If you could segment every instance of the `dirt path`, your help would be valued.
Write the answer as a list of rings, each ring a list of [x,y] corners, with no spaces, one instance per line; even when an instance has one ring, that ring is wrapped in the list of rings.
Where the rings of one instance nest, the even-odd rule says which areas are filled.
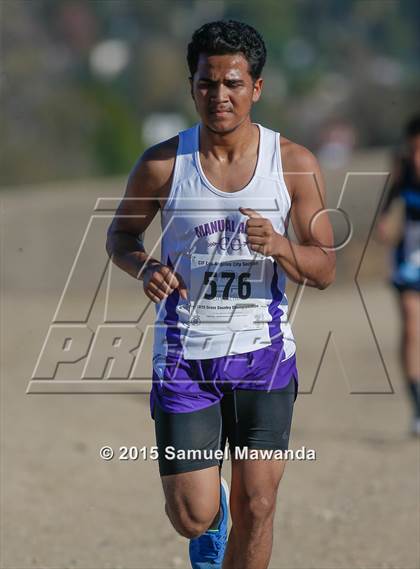
[[[159,569],[187,567],[187,541],[175,533],[163,512],[163,498],[156,461],[148,460],[103,462],[97,453],[102,445],[151,447],[154,443],[153,423],[149,416],[148,395],[26,395],[27,386],[97,195],[80,188],[71,194],[46,191],[3,195],[2,225],[3,233],[2,269],[8,271],[3,280],[2,309],[1,460],[1,564],[2,568]],[[274,533],[275,539],[271,569],[414,569],[419,567],[419,443],[407,437],[408,409],[397,361],[398,316],[392,292],[380,282],[362,280],[361,289],[395,394],[365,392],[386,392],[390,388],[357,290],[350,283],[323,291],[305,291],[292,324],[297,342],[301,392],[296,404],[291,448],[315,448],[318,460],[311,462],[290,462],[280,488]],[[144,301],[134,280],[117,277],[117,308],[128,313],[133,310],[133,293],[140,312]],[[84,280],[80,279],[81,290],[70,293],[67,310],[78,311]],[[333,331],[314,388],[313,383],[329,332]],[[118,196],[111,183],[102,189],[103,195]],[[230,480],[230,464],[226,461],[223,473]],[[97,245],[98,257],[104,258],[104,250]],[[152,318],[150,310],[144,320]]]

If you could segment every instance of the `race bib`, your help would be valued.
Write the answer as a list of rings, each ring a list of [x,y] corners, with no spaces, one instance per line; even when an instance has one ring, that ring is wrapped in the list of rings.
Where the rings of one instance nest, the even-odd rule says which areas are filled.
[[[211,256],[204,254],[191,254],[190,316],[188,325],[195,330],[219,330],[233,332],[243,330],[260,330],[271,318],[268,309],[269,300],[267,296],[267,272],[273,261],[269,258],[259,255],[254,258],[245,258],[241,256],[225,256],[219,255]]]

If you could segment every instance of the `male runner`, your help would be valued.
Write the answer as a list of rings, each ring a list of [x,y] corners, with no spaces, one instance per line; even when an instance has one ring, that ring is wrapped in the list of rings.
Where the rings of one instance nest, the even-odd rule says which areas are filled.
[[[408,123],[405,130],[405,150],[397,156],[392,174],[392,182],[384,204],[378,224],[378,235],[383,242],[389,243],[391,239],[391,229],[390,206],[396,199],[402,199],[404,206],[404,219],[402,235],[396,248],[392,249],[392,263],[393,267],[391,281],[393,285],[398,292],[400,309],[402,317],[402,327],[400,356],[407,387],[413,406],[413,416],[411,430],[413,435],[420,436],[420,279],[420,115],[416,115]]]
[[[153,384],[150,401],[159,452],[159,468],[166,501],[165,510],[176,531],[190,539],[190,558],[193,569],[217,568],[267,569],[271,554],[277,490],[285,467],[284,460],[238,457],[235,449],[287,450],[298,376],[294,340],[287,318],[286,278],[322,289],[333,281],[335,272],[332,230],[324,208],[325,192],[318,164],[309,150],[250,120],[251,106],[260,99],[263,83],[261,76],[266,56],[265,44],[257,31],[248,25],[233,21],[220,21],[204,25],[195,32],[188,48],[191,92],[201,123],[147,150],[133,168],[124,197],[108,232],[107,250],[114,263],[134,277],[142,280],[145,293],[156,305],[156,324],[153,362]],[[162,225],[161,260],[153,259],[144,249],[142,235],[160,208]],[[214,452],[223,448],[228,439],[232,458],[232,480],[230,498],[232,525],[227,544],[227,485],[220,476],[222,461]],[[207,456],[166,455],[167,447],[210,451]],[[285,235],[290,215],[299,243],[292,243]]]

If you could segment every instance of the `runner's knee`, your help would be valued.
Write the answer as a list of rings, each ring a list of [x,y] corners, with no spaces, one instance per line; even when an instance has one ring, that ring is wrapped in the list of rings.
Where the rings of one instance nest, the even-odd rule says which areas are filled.
[[[208,508],[200,510],[196,509],[192,511],[184,508],[171,509],[166,502],[165,507],[165,511],[173,526],[179,534],[189,539],[197,537],[203,533],[209,528],[217,514],[219,509],[219,507],[212,509]]]
[[[231,510],[232,520],[236,527],[246,527],[264,523],[274,518],[276,503],[276,497],[272,495],[263,493],[259,493],[252,496],[238,500],[231,504]]]

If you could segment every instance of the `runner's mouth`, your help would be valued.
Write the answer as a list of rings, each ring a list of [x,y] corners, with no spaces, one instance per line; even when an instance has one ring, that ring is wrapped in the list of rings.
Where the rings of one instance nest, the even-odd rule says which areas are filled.
[[[210,114],[212,115],[219,116],[223,116],[231,113],[233,111],[227,110],[221,110],[213,109],[215,110],[210,110]]]

